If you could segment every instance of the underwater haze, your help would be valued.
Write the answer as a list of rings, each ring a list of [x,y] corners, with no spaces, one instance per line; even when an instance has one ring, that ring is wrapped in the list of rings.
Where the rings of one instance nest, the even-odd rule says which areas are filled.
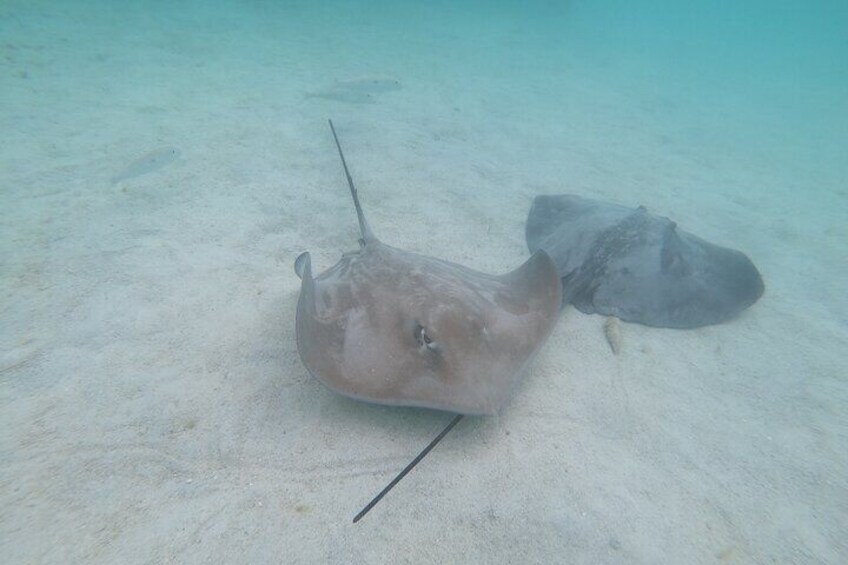
[[[158,1],[5,0],[0,8],[0,561],[7,563],[848,563],[848,292],[848,4],[844,0],[540,1]],[[526,261],[525,222],[535,195],[566,193],[650,210],[708,241],[746,253],[766,283],[761,299],[728,322],[690,330],[653,328],[566,309],[506,406],[495,416],[465,418],[362,522],[350,519],[451,420],[443,411],[373,405],[342,397],[312,378],[298,357],[294,319],[300,287],[293,260],[307,249],[318,273],[358,246],[359,227],[327,119],[335,124],[372,230],[388,244],[490,273],[506,273]]]

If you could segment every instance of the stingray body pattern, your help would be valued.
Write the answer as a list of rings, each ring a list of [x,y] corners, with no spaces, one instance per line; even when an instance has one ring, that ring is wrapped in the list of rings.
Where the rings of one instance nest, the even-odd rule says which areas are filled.
[[[682,230],[669,218],[651,215],[642,205],[635,209],[572,195],[542,195],[535,198],[526,225],[526,240],[531,253],[544,248],[552,257],[563,280],[563,305],[571,303],[584,313],[597,313],[651,326],[675,328],[692,328],[727,321],[757,301],[765,289],[760,274],[748,257],[739,251],[715,245]]]
[[[361,230],[360,250],[344,255],[336,265],[314,278],[308,251],[297,258],[294,269],[301,278],[296,324],[298,350],[303,363],[314,377],[335,391],[354,398],[382,404],[426,407],[470,415],[495,413],[509,397],[527,365],[554,327],[561,298],[561,282],[554,263],[543,250],[535,254],[515,271],[499,276],[484,274],[453,263],[387,246],[374,236],[364,216],[334,129],[334,134],[355,205]]]

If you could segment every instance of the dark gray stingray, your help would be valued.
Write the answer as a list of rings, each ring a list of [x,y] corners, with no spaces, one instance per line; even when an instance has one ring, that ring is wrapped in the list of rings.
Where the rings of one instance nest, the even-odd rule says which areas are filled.
[[[465,414],[493,414],[507,399],[533,354],[540,348],[554,326],[561,298],[561,283],[552,259],[543,251],[535,253],[522,267],[502,276],[487,275],[456,264],[390,247],[377,240],[368,226],[339,145],[339,151],[355,205],[361,233],[360,250],[344,255],[337,264],[313,279],[309,252],[296,259],[295,269],[302,281],[296,320],[297,344],[300,357],[311,374],[330,388],[353,398],[384,404],[427,407]]]
[[[531,253],[543,249],[551,255],[563,280],[563,304],[572,303],[584,313],[598,313],[652,326],[679,328],[692,328],[726,321],[757,301],[764,291],[763,279],[749,258],[739,251],[717,246],[677,228],[676,223],[664,217],[651,215],[643,206],[635,209],[571,195],[536,196],[526,224],[526,240]]]

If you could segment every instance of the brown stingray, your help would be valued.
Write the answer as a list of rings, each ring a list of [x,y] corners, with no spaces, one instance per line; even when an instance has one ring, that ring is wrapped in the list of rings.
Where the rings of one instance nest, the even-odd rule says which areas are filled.
[[[333,132],[356,209],[362,238],[359,251],[347,254],[334,266],[313,279],[309,252],[299,255],[294,266],[302,281],[296,320],[297,345],[300,357],[311,374],[334,391],[359,399],[382,404],[425,407],[465,414],[493,414],[505,403],[528,363],[555,325],[561,299],[561,280],[552,261],[543,250],[536,253],[515,271],[499,276],[487,275],[450,262],[397,249],[379,242],[366,222],[334,128]]]

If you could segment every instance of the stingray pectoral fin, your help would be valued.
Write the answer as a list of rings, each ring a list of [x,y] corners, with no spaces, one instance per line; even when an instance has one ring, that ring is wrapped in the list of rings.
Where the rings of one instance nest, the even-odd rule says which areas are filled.
[[[303,279],[304,272],[308,269],[311,273],[311,257],[309,252],[302,252],[296,259],[294,265],[295,272],[300,279]]]
[[[548,253],[539,248],[524,264],[512,271],[500,277],[509,285],[511,296],[519,303],[531,305],[531,308],[550,308],[554,315],[559,309],[562,297],[562,283],[554,263]]]
[[[315,281],[312,275],[310,255],[306,252],[301,254],[295,262],[296,271],[301,278],[301,289],[298,301],[296,315],[296,336],[298,353],[309,372],[315,377],[324,382],[323,376],[329,368],[327,364],[327,357],[325,349],[330,340],[330,329],[319,319],[315,301]]]
[[[295,270],[297,274],[301,279],[301,289],[298,301],[296,317],[296,327],[298,338],[298,349],[301,350],[301,334],[306,335],[312,330],[317,323],[317,309],[315,303],[315,282],[311,270],[311,258],[309,252],[305,252],[298,256],[295,262]],[[303,350],[300,355],[303,357]]]

